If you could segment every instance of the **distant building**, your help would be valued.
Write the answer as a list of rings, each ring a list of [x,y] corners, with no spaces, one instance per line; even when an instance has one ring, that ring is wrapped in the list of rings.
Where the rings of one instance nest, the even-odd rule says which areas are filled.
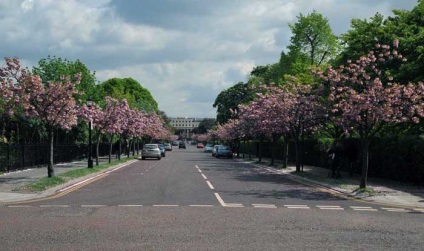
[[[200,123],[204,118],[194,118],[182,117],[179,117],[175,118],[170,118],[171,122],[171,126],[178,130],[181,130],[185,132],[187,136],[187,138],[189,138],[191,134],[193,129],[198,128],[198,127]]]

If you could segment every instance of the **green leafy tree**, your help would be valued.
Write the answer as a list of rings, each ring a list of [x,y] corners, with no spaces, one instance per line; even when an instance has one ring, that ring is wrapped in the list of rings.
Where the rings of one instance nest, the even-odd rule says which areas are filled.
[[[42,59],[38,61],[38,66],[33,67],[32,72],[35,75],[39,75],[45,84],[52,81],[55,82],[61,81],[64,77],[68,76],[72,78],[78,74],[80,74],[81,80],[80,84],[77,87],[78,91],[82,91],[81,94],[77,95],[77,101],[85,102],[88,97],[97,100],[99,99],[98,94],[96,90],[96,85],[97,81],[95,75],[95,71],[91,72],[81,60],[72,61],[58,57],[49,55],[47,58]]]
[[[139,83],[135,80],[131,78],[113,78],[104,82],[99,85],[99,91],[102,97],[109,96],[121,100],[125,98],[131,108],[133,108],[149,113],[159,113],[158,105],[156,101],[151,94],[149,90],[145,88]]]
[[[213,105],[214,108],[217,108],[217,116],[216,121],[221,124],[225,124],[229,119],[237,117],[236,113],[233,113],[238,110],[238,106],[241,104],[247,103],[253,100],[255,96],[255,88],[250,84],[246,84],[240,81],[239,83],[221,92],[217,97]]]
[[[199,124],[198,128],[197,128],[195,133],[198,134],[206,134],[208,130],[210,130],[214,128],[216,124],[216,120],[212,118],[204,118]]]
[[[339,45],[337,37],[333,33],[327,18],[325,18],[314,10],[311,14],[305,15],[301,14],[297,17],[298,19],[297,23],[293,24],[289,24],[293,34],[291,38],[291,44],[288,48],[292,51],[298,51],[308,56],[310,61],[310,65],[316,65],[318,66],[329,61],[335,57],[339,49]]]

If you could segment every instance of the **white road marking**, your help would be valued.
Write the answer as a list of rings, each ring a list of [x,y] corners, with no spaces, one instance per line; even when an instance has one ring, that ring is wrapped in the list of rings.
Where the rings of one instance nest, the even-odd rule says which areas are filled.
[[[277,206],[272,204],[251,204],[256,208],[277,208]]]
[[[225,207],[243,207],[245,206],[239,203],[226,203]]]
[[[285,206],[289,209],[310,209],[310,207],[306,206]]]
[[[177,207],[180,205],[152,205],[155,207]]]
[[[188,205],[191,207],[214,207],[214,205]]]
[[[214,188],[210,181],[206,181],[206,182],[210,188],[210,189],[214,190]]]
[[[225,207],[226,205],[226,204],[223,200],[218,193],[214,193],[218,201],[220,202],[221,206]]]
[[[318,208],[325,210],[344,210],[344,208],[342,208],[339,206],[333,206],[321,205],[317,205]]]
[[[424,208],[414,208],[414,210],[420,212],[424,213]]]
[[[203,173],[201,174],[204,179],[207,180],[207,178]]]
[[[68,205],[41,205],[38,207],[45,208],[55,208],[53,207],[62,208],[66,208],[70,206]]]
[[[29,208],[33,206],[27,205],[10,205],[6,207],[13,208]]]
[[[201,173],[203,172],[199,169],[196,169]]]
[[[408,212],[410,211],[403,208],[382,208],[380,209],[385,210],[391,212]]]
[[[118,205],[118,207],[142,207],[142,205]]]
[[[106,205],[81,205],[81,207],[106,207]]]
[[[365,207],[355,206],[351,206],[349,207],[356,211],[378,211],[378,210],[371,207]]]

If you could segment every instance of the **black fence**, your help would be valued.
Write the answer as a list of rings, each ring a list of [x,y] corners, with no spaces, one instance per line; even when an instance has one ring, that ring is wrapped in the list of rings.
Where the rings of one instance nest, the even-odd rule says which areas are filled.
[[[42,167],[47,165],[49,161],[49,155],[48,157],[49,148],[49,144],[0,144],[0,172],[7,172],[37,167]],[[86,159],[88,155],[88,148],[87,144],[56,144],[54,147],[54,164],[59,163],[70,162],[72,161]],[[99,156],[107,156],[109,153],[109,149],[110,145],[107,143],[103,143],[99,145]],[[119,145],[115,144],[112,147],[112,154],[115,159]],[[92,145],[92,155],[95,159],[96,146]],[[123,143],[121,148],[123,153],[127,153],[127,149]]]

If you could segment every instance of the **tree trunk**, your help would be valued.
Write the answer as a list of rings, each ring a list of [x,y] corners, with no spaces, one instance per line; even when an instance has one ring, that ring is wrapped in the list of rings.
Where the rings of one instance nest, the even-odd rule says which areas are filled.
[[[121,156],[121,152],[122,154],[121,149],[122,151],[121,144],[121,134],[118,139],[118,160],[120,160]]]
[[[108,158],[109,156],[109,163],[111,163],[112,148],[113,146],[113,134],[111,134],[110,137],[110,141],[109,154]]]
[[[48,173],[48,177],[53,177],[54,175],[54,169],[53,165],[54,161],[54,132],[53,127],[48,127],[48,131],[49,147],[49,160],[47,168]]]
[[[276,146],[278,141],[278,137],[274,136],[273,135],[271,154],[271,161],[270,165],[273,166],[275,162],[275,160]]]
[[[361,189],[365,189],[367,184],[368,166],[369,164],[369,146],[370,140],[368,139],[363,139],[361,143],[362,149],[362,169],[361,176],[360,187]]]
[[[284,140],[283,147],[283,168],[287,168],[288,166],[288,147],[289,147],[288,143],[288,139],[287,138]]]
[[[296,172],[300,172],[300,143],[298,139],[295,139],[296,157]]]
[[[263,140],[264,139],[260,138],[259,147],[259,152],[258,154],[259,158],[258,162],[261,163],[262,161],[262,152],[263,144]]]

